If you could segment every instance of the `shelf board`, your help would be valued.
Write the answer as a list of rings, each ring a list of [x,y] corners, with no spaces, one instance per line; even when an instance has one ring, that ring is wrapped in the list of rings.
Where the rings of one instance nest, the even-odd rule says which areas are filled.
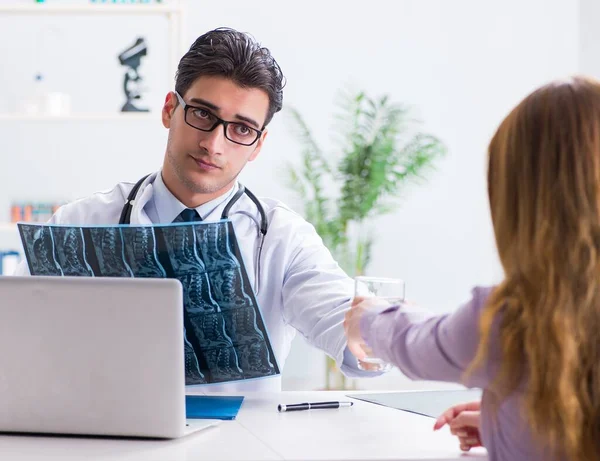
[[[44,121],[42,122],[51,121],[110,121],[112,120],[119,121],[160,120],[160,115],[154,112],[133,112],[123,113],[117,112],[115,113],[84,113],[54,116],[52,115],[33,115],[13,113],[0,113],[0,121]]]
[[[135,4],[103,3],[57,4],[50,3],[28,4],[0,4],[0,14],[137,14],[170,14],[182,12],[182,7],[178,4],[155,4],[139,3]]]

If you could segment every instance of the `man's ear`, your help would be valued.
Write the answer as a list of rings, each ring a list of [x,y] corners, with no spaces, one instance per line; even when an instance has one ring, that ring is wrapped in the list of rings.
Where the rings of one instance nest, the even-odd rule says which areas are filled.
[[[265,128],[262,134],[256,143],[255,149],[254,150],[248,160],[249,161],[253,161],[259,154],[262,148],[264,142],[268,134],[268,130],[269,129]]]
[[[172,116],[177,106],[178,102],[176,96],[174,92],[170,92],[166,95],[164,104],[162,110],[162,123],[165,128],[170,128]]]

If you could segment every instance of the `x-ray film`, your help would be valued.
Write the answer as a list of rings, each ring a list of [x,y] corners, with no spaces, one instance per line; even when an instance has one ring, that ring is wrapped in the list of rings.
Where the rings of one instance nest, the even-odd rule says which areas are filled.
[[[186,379],[187,385],[225,382],[279,375],[280,371],[239,250],[231,220],[146,226],[100,226],[96,227],[24,224],[18,225],[30,273],[41,276],[76,276],[176,278],[182,283],[184,296],[184,344]]]

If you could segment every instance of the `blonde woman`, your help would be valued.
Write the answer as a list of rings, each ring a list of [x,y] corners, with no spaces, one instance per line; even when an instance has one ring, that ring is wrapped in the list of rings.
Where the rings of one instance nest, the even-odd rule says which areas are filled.
[[[600,459],[600,83],[579,77],[545,85],[525,98],[501,124],[489,146],[488,191],[497,248],[504,271],[504,279],[496,288],[474,288],[472,299],[452,313],[417,322],[411,321],[400,306],[384,306],[376,299],[356,299],[344,322],[350,349],[360,360],[370,348],[373,354],[395,364],[411,378],[457,382],[484,389],[478,421],[477,406],[472,406],[471,438],[465,430],[461,443],[466,448],[481,441],[488,451],[492,461],[547,460],[586,461]],[[452,409],[436,423],[437,427],[450,422],[465,409]]]

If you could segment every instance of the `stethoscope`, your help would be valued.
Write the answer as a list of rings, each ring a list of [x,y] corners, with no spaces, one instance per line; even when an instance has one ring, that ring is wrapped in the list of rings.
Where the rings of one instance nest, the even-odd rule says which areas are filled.
[[[264,242],[269,226],[267,215],[262,205],[256,196],[242,184],[238,183],[239,188],[226,205],[221,215],[221,219],[228,219],[230,209],[239,199],[245,193],[256,206],[260,216],[260,222],[259,226],[260,236],[260,243],[255,262],[255,283],[254,290],[257,295],[259,291],[260,269],[260,260]],[[150,175],[146,175],[139,180],[134,186],[130,192],[120,215],[119,224],[130,225],[131,214],[138,191],[144,182]],[[249,214],[248,216],[254,220]]]

